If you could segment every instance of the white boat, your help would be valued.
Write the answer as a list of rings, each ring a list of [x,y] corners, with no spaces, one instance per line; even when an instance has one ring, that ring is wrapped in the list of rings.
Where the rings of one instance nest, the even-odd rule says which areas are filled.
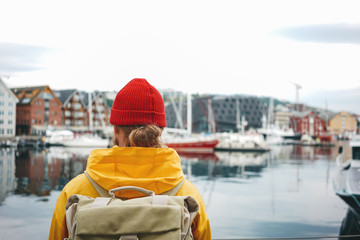
[[[110,143],[110,139],[104,139],[96,135],[90,134],[92,133],[80,134],[76,134],[73,132],[69,130],[57,130],[53,131],[47,131],[47,133],[44,141],[46,145],[53,146],[76,147],[90,147],[105,148],[109,147]]]
[[[88,95],[88,100],[89,106],[88,104],[89,120],[89,131],[86,133],[75,133],[69,130],[58,130],[48,129],[46,132],[46,136],[44,141],[45,145],[56,146],[73,147],[96,148],[108,148],[110,145],[110,140],[107,138],[102,138],[98,135],[92,134],[93,125],[92,121],[93,117],[91,92]]]
[[[163,144],[169,147],[174,149],[180,153],[213,153],[215,146],[220,142],[214,136],[202,134],[192,134],[192,107],[191,94],[188,94],[187,101],[187,129],[184,128],[184,126],[179,109],[176,105],[174,100],[175,99],[171,98],[173,107],[177,117],[177,122],[181,128],[180,129],[174,128],[165,128],[161,136]]]
[[[219,139],[219,143],[214,150],[219,151],[251,151],[262,152],[270,150],[264,140],[264,136],[255,132],[250,132],[252,131],[245,132],[245,127],[247,126],[247,122],[244,115],[240,118],[240,110],[239,101],[237,98],[236,105],[236,124],[238,132],[234,133],[232,132],[216,133],[214,134],[217,139]]]
[[[336,175],[334,179],[334,189],[336,193],[343,201],[347,203],[354,213],[360,216],[360,138],[358,137],[351,140],[349,146],[345,145],[340,150],[336,160],[337,166],[337,170]]]
[[[219,144],[216,146],[215,151],[253,151],[262,152],[269,151],[269,149],[264,139],[263,135],[254,133],[253,134],[233,133],[219,133],[215,135],[218,140],[219,138]]]
[[[219,143],[218,139],[215,138],[211,136],[205,136],[200,134],[198,135],[192,134],[190,135],[186,134],[180,135],[182,134],[174,134],[169,133],[165,130],[162,135],[162,140],[163,144],[169,147],[174,149],[179,152],[188,152],[209,153],[214,152],[214,150],[215,146]]]

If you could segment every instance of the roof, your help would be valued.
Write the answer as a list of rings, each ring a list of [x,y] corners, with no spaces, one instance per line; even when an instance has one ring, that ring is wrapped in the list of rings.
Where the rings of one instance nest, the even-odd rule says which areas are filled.
[[[65,106],[69,100],[70,100],[73,95],[77,90],[75,89],[70,89],[68,90],[54,90],[55,95],[58,97],[61,102],[62,102],[63,106]]]
[[[0,85],[1,83],[4,87],[4,88],[7,92],[12,97],[17,104],[18,100],[16,96],[13,92],[13,91],[10,90],[5,83],[1,78],[0,76]]]
[[[105,103],[106,107],[112,106],[112,105],[113,100],[107,98],[106,94],[103,92],[96,91],[91,93],[91,97],[92,101],[93,101],[99,97],[100,95],[102,96],[104,100],[104,105]],[[86,107],[87,109],[89,102],[89,94],[88,92],[80,91],[81,99]],[[111,105],[109,105],[110,103]]]
[[[84,104],[84,105],[87,109],[89,102],[89,93],[87,92],[81,91],[80,94],[81,99]],[[92,102],[95,96],[95,93],[91,93],[91,94]]]
[[[44,90],[48,88],[55,98],[59,101],[59,100],[54,93],[49,87],[50,86],[33,86],[31,87],[23,87],[13,88],[11,89],[16,96],[19,101],[18,104],[30,104],[33,100],[37,98],[42,94]]]
[[[25,87],[13,88],[11,89],[18,99],[19,100],[18,104],[28,104],[30,103],[39,96],[39,94],[48,86],[35,86],[31,87]]]

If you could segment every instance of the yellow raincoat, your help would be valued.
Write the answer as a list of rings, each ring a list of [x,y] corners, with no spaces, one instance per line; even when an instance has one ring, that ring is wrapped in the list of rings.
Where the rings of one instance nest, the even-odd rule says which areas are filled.
[[[107,190],[122,186],[135,186],[154,191],[157,195],[171,189],[181,182],[184,177],[178,154],[172,148],[151,148],[129,147],[120,147],[116,146],[108,149],[101,149],[92,151],[88,159],[86,170],[92,179]],[[74,194],[79,194],[89,196],[94,198],[99,196],[87,178],[85,174],[80,174],[69,182],[63,189],[58,198],[52,219],[49,236],[49,240],[61,240],[68,236],[65,220],[65,205],[69,197]],[[196,199],[199,205],[199,213],[193,222],[192,227],[193,234],[195,239],[207,240],[211,239],[211,233],[209,221],[206,211],[204,202],[199,192],[190,181],[186,180],[176,195],[189,195]],[[136,192],[127,192],[118,192],[119,196],[136,197]]]

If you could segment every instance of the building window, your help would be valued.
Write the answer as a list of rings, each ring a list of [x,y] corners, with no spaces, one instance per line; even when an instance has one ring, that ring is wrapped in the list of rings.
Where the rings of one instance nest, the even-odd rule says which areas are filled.
[[[8,113],[9,116],[12,116],[13,114],[12,110],[11,112],[10,110]]]
[[[0,120],[0,125],[3,125],[4,124],[4,120]]]
[[[81,108],[81,104],[80,103],[77,103],[73,104],[74,109],[76,110],[80,110]]]
[[[2,101],[0,101],[0,106],[4,106],[4,102]]]
[[[4,129],[0,129],[0,135],[4,135]]]
[[[13,102],[9,102],[8,105],[10,107],[14,106],[13,105]]]
[[[8,120],[8,124],[10,125],[14,122],[12,120]]]

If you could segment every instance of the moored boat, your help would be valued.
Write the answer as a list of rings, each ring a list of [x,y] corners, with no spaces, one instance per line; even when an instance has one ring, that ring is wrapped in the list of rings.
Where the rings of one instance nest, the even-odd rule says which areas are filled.
[[[198,136],[176,136],[178,137],[163,136],[163,142],[166,146],[174,149],[179,152],[189,152],[208,153],[213,152],[215,147],[219,142],[217,139],[213,138],[209,138]]]
[[[345,147],[341,147],[340,153],[337,157],[336,161],[337,165],[337,171],[336,175],[334,179],[334,189],[336,193],[341,199],[347,203],[352,211],[359,215],[360,213],[360,139],[355,139],[351,141],[350,140],[349,149]]]
[[[263,135],[259,134],[253,134],[233,133],[220,133],[216,135],[220,142],[219,143],[215,148],[215,151],[233,151],[264,152],[269,151],[269,148],[267,144],[264,140]]]
[[[53,146],[74,147],[88,147],[101,148],[105,148],[109,147],[110,143],[109,139],[104,139],[96,135],[90,134],[92,133],[80,134],[75,134],[74,132],[67,130],[58,130],[56,131],[49,131],[47,132],[47,136],[45,138],[45,144],[49,146]]]

